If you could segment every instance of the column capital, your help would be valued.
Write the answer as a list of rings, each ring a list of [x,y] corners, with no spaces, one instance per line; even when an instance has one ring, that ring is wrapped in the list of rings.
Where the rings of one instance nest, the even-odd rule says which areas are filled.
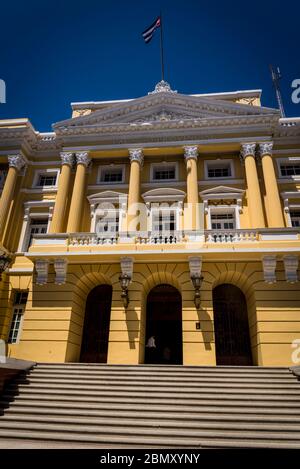
[[[197,160],[198,156],[198,147],[196,146],[184,146],[184,157],[187,162],[189,159],[193,159]]]
[[[74,159],[74,154],[71,152],[60,152],[61,164],[64,165],[68,165],[72,167],[74,163],[75,157]]]
[[[130,162],[137,161],[142,167],[144,162],[144,157],[142,148],[137,148],[133,149],[129,149],[129,154]]]
[[[86,168],[90,163],[89,152],[87,151],[83,151],[79,152],[75,152],[75,154],[77,165],[79,164],[83,164]]]
[[[19,154],[9,155],[8,156],[8,161],[9,167],[13,167],[20,171],[25,165],[26,164],[24,158],[21,153],[17,153]]]
[[[256,157],[255,151],[256,149],[256,143],[246,143],[241,145],[240,156],[241,160],[244,161],[244,159],[248,156]]]
[[[259,153],[261,157],[265,156],[266,155],[272,155],[273,146],[273,142],[263,142],[258,144],[259,146]]]

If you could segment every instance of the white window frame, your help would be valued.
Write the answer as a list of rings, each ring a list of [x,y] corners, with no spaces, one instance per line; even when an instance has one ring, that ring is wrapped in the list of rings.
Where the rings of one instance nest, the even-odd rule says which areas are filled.
[[[30,202],[25,202],[24,207],[24,215],[22,228],[18,248],[18,252],[26,252],[27,246],[29,241],[31,220],[35,218],[40,219],[44,218],[48,221],[47,232],[48,234],[49,229],[52,218],[54,206],[54,201],[28,201]],[[44,207],[48,207],[48,212],[30,212],[31,208],[41,208]]]
[[[206,180],[213,180],[217,181],[224,180],[229,180],[235,178],[234,163],[233,159],[229,159],[221,158],[218,159],[204,160],[205,181]],[[216,167],[220,165],[221,164],[227,164],[230,168],[231,174],[230,176],[214,177],[209,177],[208,172],[208,170],[212,167]]]
[[[151,204],[150,211],[150,216],[149,231],[154,231],[154,224],[153,220],[155,215],[160,212],[166,211],[167,212],[171,212],[171,211],[175,213],[175,228],[174,232],[176,232],[180,230],[180,212],[181,208],[176,204],[170,204],[168,207],[166,203],[162,203],[164,204]]]
[[[103,235],[104,237],[108,236],[107,237],[115,235],[119,233],[120,231],[120,225],[121,221],[120,216],[121,218],[122,214],[120,214],[120,210],[117,208],[114,209],[110,208],[106,209],[106,208],[101,206],[96,209],[95,214],[95,226],[94,231],[99,235]],[[104,209],[108,214],[108,216],[110,216],[110,212],[115,219],[119,218],[118,219],[118,228],[116,231],[112,232],[110,231],[106,232],[96,231],[98,220],[100,217],[100,212],[103,212]]]
[[[49,168],[45,169],[40,169],[35,171],[32,188],[39,188],[45,191],[49,189],[53,189],[58,187],[59,176],[60,174],[60,169],[56,169]],[[42,186],[38,184],[40,176],[48,176],[51,175],[56,175],[56,183],[55,185],[47,186]]]
[[[116,185],[123,184],[125,181],[125,171],[126,165],[124,164],[110,164],[106,165],[100,165],[98,169],[97,180],[97,184],[106,185]],[[122,173],[122,177],[121,181],[102,181],[102,176],[105,171],[110,170],[114,170],[116,169],[121,169]]]
[[[178,181],[179,174],[178,163],[179,162],[169,162],[163,161],[165,162],[153,163],[150,166],[150,182],[163,184],[166,182],[174,182]],[[174,166],[175,170],[175,178],[169,179],[156,179],[154,178],[155,170],[159,169],[160,168],[165,168],[170,166]]]
[[[28,299],[28,295],[26,301],[24,304],[16,304],[14,298],[14,302],[12,308],[12,313],[9,330],[8,331],[7,341],[8,341],[9,341],[9,337],[11,332],[11,329],[13,324],[13,320],[15,312],[16,309],[20,309],[22,310],[21,315],[21,319],[19,324],[18,333],[17,337],[15,342],[9,342],[9,345],[14,345],[19,343],[20,342],[21,332],[23,328],[24,315],[26,308]],[[23,291],[29,293],[25,290],[14,290],[14,294],[15,296],[17,292]]]
[[[224,205],[216,206],[208,205],[207,209],[208,217],[208,229],[212,231],[212,223],[211,214],[220,213],[230,213],[228,212],[234,213],[234,217],[235,227],[233,231],[240,229],[240,222],[239,209],[238,205]]]
[[[281,182],[286,180],[287,181],[300,181],[300,175],[283,176],[281,172],[281,165],[284,164],[288,166],[288,165],[299,164],[300,166],[300,157],[287,157],[285,158],[276,158],[277,169],[278,173],[278,177]]]

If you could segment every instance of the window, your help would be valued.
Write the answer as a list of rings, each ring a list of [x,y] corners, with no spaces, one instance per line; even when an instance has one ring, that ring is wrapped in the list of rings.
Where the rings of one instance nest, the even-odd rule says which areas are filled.
[[[33,187],[44,188],[52,188],[57,186],[59,171],[58,169],[52,169],[48,170],[36,170],[33,183]]]
[[[223,212],[225,213],[219,212],[221,213],[211,213],[211,228],[214,230],[220,230],[235,229],[235,217],[233,212],[229,213]]]
[[[38,186],[44,187],[45,186],[55,186],[56,184],[57,176],[56,174],[50,175],[52,174],[46,175],[40,175],[39,178],[38,182]]]
[[[233,167],[232,160],[216,160],[212,161],[205,161],[205,170],[206,178],[228,178],[233,177]]]
[[[165,163],[159,163],[161,164],[152,165],[151,168],[151,180],[154,181],[175,181],[177,178],[177,164],[173,163],[169,164]]]
[[[96,223],[96,232],[99,234],[103,235],[116,234],[119,230],[119,216],[118,212],[117,212],[110,211],[105,213],[102,217],[99,217]]]
[[[281,175],[282,177],[295,176],[300,176],[300,163],[291,163],[287,164],[280,164],[280,169]]]
[[[153,213],[152,224],[152,231],[161,233],[174,232],[176,229],[176,216],[175,211],[164,210],[162,211],[156,211]]]
[[[26,249],[27,249],[31,246],[33,237],[37,234],[42,234],[47,233],[48,223],[48,219],[32,219],[30,225],[29,230],[28,241]]]
[[[290,211],[290,215],[292,227],[300,227],[300,210],[293,210],[295,211]]]
[[[110,166],[104,166],[100,167],[100,175],[98,179],[100,183],[106,183],[104,184],[113,183],[120,183],[124,182],[124,166],[118,166],[112,165]]]
[[[8,343],[13,344],[18,342],[19,335],[20,333],[22,320],[26,305],[28,295],[28,291],[16,291],[15,296],[13,310],[12,320],[9,334]]]

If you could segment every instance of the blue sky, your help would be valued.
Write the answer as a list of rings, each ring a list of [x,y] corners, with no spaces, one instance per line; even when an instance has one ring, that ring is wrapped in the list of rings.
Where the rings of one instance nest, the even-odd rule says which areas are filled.
[[[291,82],[300,76],[299,32],[300,28],[300,2],[254,0],[247,2],[232,0],[221,1],[171,0],[113,0],[72,0],[34,0],[18,1],[1,3],[0,58],[0,78],[5,80],[7,89],[7,103],[0,105],[0,118],[28,117],[38,131],[51,131],[51,124],[70,116],[70,102],[78,101],[120,99],[143,96],[153,89],[160,78],[159,31],[148,45],[144,44],[141,33],[156,17],[162,8],[164,20],[165,77],[172,87],[182,93],[207,93],[259,88],[263,90],[262,101],[265,106],[277,107],[274,91],[272,87],[268,65],[272,63],[280,66],[283,77],[281,84],[287,116],[300,116],[300,104],[293,104],[291,100]]]

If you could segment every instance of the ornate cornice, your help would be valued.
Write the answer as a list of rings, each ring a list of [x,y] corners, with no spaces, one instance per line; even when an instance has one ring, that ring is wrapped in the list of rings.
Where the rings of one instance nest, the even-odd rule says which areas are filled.
[[[77,152],[75,153],[77,165],[80,164],[82,164],[87,167],[90,163],[91,161],[88,155],[88,151],[83,151],[81,152]]]
[[[256,155],[256,143],[247,143],[241,145],[240,156],[242,161],[244,161],[247,156],[251,156],[255,157]]]
[[[13,167],[20,171],[25,165],[26,164],[24,159],[21,153],[17,154],[11,155],[8,155],[8,161],[9,167]]]
[[[273,142],[266,142],[262,143],[259,143],[259,155],[262,157],[266,155],[272,155],[273,146]]]
[[[140,148],[136,148],[134,149],[129,149],[129,154],[130,162],[136,161],[141,165],[139,166],[143,166],[144,160],[143,150]]]
[[[198,147],[196,146],[185,146],[184,149],[184,157],[187,162],[189,159],[193,159],[197,160],[198,156]]]
[[[74,154],[70,152],[62,152],[60,153],[61,161],[62,165],[69,165],[71,168],[74,164],[74,159],[75,161]]]
[[[177,93],[177,91],[171,89],[170,84],[167,82],[163,80],[160,81],[160,82],[156,84],[154,91],[148,93],[148,95],[150,95],[164,92],[165,93]]]

